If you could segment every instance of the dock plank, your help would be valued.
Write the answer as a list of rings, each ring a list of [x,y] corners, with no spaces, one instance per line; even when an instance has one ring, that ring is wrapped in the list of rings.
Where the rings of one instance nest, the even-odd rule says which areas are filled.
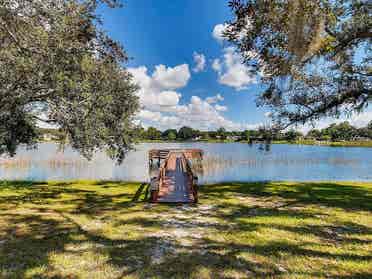
[[[192,194],[190,185],[189,176],[185,167],[185,158],[181,152],[171,152],[167,159],[167,165],[165,171],[165,175],[162,179],[161,187],[160,187],[157,199],[157,202],[166,203],[187,203],[194,202],[194,198]]]

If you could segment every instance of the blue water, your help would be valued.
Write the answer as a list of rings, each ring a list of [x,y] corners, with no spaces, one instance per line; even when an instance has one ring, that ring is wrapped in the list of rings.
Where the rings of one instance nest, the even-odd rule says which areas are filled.
[[[227,181],[291,180],[298,181],[333,180],[372,181],[372,148],[311,146],[299,145],[271,145],[268,151],[263,146],[238,143],[148,143],[137,145],[135,150],[128,154],[122,165],[117,165],[113,162],[102,152],[96,154],[92,160],[88,161],[81,157],[78,153],[67,147],[64,151],[58,150],[58,146],[53,143],[43,143],[35,150],[19,149],[14,159],[0,158],[0,179],[53,180],[92,179],[143,181],[148,181],[149,175],[147,156],[147,150],[154,148],[200,148],[204,150],[203,170],[199,174],[200,183],[211,183]]]

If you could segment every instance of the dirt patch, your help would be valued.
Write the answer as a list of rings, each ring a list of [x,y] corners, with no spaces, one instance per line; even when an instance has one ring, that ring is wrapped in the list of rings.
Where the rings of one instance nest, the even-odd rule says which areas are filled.
[[[151,253],[151,264],[157,264],[162,263],[165,259],[167,255],[181,253],[186,249],[191,252],[192,247],[199,247],[197,251],[202,254],[207,253],[197,245],[198,241],[204,237],[208,232],[205,227],[209,227],[212,228],[219,223],[211,219],[207,216],[214,210],[214,206],[208,205],[195,206],[187,205],[183,205],[172,208],[169,208],[167,212],[163,212],[154,214],[153,217],[160,221],[163,225],[159,230],[154,233],[149,233],[148,236],[155,237],[158,239],[156,244]]]
[[[152,249],[151,258],[151,264],[153,264],[154,265],[163,263],[165,259],[168,254],[172,254],[175,252],[175,248],[172,246],[172,242],[171,241],[164,238],[160,238],[157,242],[157,243],[153,250]]]

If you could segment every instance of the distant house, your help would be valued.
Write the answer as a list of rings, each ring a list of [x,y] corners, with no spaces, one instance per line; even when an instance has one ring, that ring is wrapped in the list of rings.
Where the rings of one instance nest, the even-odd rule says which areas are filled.
[[[42,140],[45,141],[54,141],[59,140],[59,139],[58,135],[57,135],[50,133],[44,133],[42,136]]]
[[[352,141],[367,141],[371,140],[371,139],[367,137],[356,136],[354,137],[353,137]]]
[[[54,139],[54,136],[53,135],[49,133],[45,133],[44,135],[43,133],[43,140],[46,141],[50,141]]]

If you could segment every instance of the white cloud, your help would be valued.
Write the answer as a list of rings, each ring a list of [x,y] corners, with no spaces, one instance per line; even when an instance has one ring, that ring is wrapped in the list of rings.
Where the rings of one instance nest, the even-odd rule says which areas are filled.
[[[218,74],[218,79],[219,83],[232,87],[237,90],[241,90],[246,89],[248,85],[252,84],[257,83],[257,79],[256,75],[251,72],[251,67],[247,66],[242,63],[240,55],[236,53],[234,47],[229,47],[224,49],[223,61],[221,63],[220,59],[215,59],[213,62],[212,67]]]
[[[141,105],[145,108],[152,107],[168,107],[177,105],[182,95],[174,90],[184,87],[188,82],[191,77],[187,63],[173,67],[168,67],[161,65],[156,66],[154,72],[151,77],[148,73],[148,69],[144,66],[136,68],[130,68],[128,69],[132,74],[136,82],[140,87],[138,94]]]
[[[158,102],[160,106],[176,106],[179,102],[179,100],[181,96],[182,95],[174,91],[162,91],[158,96]]]
[[[204,54],[200,54],[196,52],[193,53],[193,58],[196,65],[195,66],[193,69],[194,72],[197,73],[203,71],[204,71],[206,64],[206,59]]]
[[[219,105],[217,104],[214,106],[217,111],[222,111],[220,112],[226,111],[229,109],[225,106]]]
[[[222,42],[226,40],[226,39],[223,35],[224,31],[228,28],[229,25],[225,23],[223,24],[219,24],[215,25],[215,26],[212,33],[213,37],[219,42]],[[252,22],[250,18],[251,17],[246,16],[244,20],[245,22],[245,24],[242,29],[237,38],[240,40],[247,36],[247,33],[252,30],[253,26]]]
[[[147,110],[142,110],[138,113],[137,117],[143,120],[159,121],[161,118],[161,113],[159,112],[155,112]]]
[[[155,71],[152,76],[154,83],[162,89],[170,89],[174,90],[175,89],[184,87],[188,82],[191,77],[188,64],[183,64],[177,66],[173,68],[171,67],[167,67],[163,65],[159,65],[155,67]]]
[[[371,120],[372,122],[372,111],[370,110],[371,111],[366,111],[359,114],[354,114],[349,121],[351,124],[357,127],[364,127],[368,125]],[[347,118],[346,121],[348,120]]]
[[[151,85],[152,80],[151,79],[147,74],[147,67],[143,66],[139,66],[141,67],[134,68],[130,68],[128,69],[131,74],[133,75],[134,79],[138,85],[142,88],[149,88]]]
[[[212,69],[219,73],[222,71],[222,66],[220,60],[221,59],[216,58],[218,59],[214,59],[212,65]]]
[[[156,66],[153,75],[148,73],[148,69],[144,66],[128,69],[133,75],[134,79],[141,87],[138,93],[142,110],[138,113],[137,118],[143,126],[147,127],[151,125],[163,130],[169,128],[179,128],[183,126],[188,126],[202,130],[209,130],[216,129],[223,127],[229,130],[239,130],[259,126],[257,125],[250,125],[234,122],[225,118],[221,113],[229,109],[220,103],[225,99],[219,94],[203,99],[197,96],[192,96],[188,102],[181,104],[182,94],[177,91],[187,85],[190,78],[189,67],[185,64],[171,68],[161,65]]]
[[[239,54],[236,52],[234,47],[228,47],[223,49],[224,53],[222,58],[218,58],[213,60],[212,64],[212,68],[218,73],[218,79],[219,83],[232,87],[236,90],[241,90],[246,89],[249,84],[257,83],[257,79],[259,76],[263,76],[263,72],[258,73],[256,74],[251,72],[252,68],[244,64]],[[219,42],[222,42],[227,39],[223,36],[224,31],[228,28],[229,25],[225,23],[226,24],[217,24],[214,28],[212,34],[215,39]],[[241,39],[245,37],[249,31],[251,31],[253,26],[250,17],[245,17],[245,23],[237,39]],[[256,52],[252,51],[249,51],[245,53],[246,56],[261,62],[260,58]]]
[[[223,127],[229,130],[235,130],[254,129],[259,127],[262,123],[254,124],[237,123],[225,118],[220,112],[228,110],[226,106],[213,105],[209,104],[204,100],[197,96],[192,96],[189,103],[185,105],[179,105],[173,112],[143,111],[139,112],[139,117],[143,126],[154,126],[161,130],[171,128],[169,127],[178,129],[183,126],[187,126],[201,130],[215,130],[221,127]]]
[[[224,36],[223,38],[223,33],[227,26],[227,24],[217,24],[214,28],[212,33],[214,38],[218,41],[221,42],[225,40]]]
[[[225,127],[226,129],[233,130],[241,128],[241,124],[233,122],[223,117],[217,109],[206,101],[197,96],[191,96],[190,103],[183,107],[185,108],[177,114],[179,118],[183,120],[182,124],[195,127],[202,130],[207,130],[216,129],[220,127]]]
[[[224,99],[224,97],[222,95],[218,94],[216,95],[211,97],[207,97],[206,100],[206,102],[210,104],[217,103],[219,101],[223,101]]]

